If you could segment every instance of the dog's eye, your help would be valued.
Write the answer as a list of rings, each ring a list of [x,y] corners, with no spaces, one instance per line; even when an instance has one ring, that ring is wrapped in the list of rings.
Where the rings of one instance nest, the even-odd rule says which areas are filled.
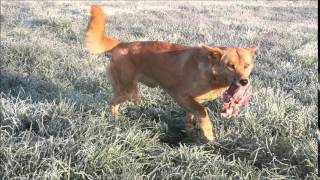
[[[234,64],[228,64],[227,66],[232,69],[236,69],[235,68]]]
[[[245,69],[249,67],[249,64],[245,64],[244,69],[245,67]]]

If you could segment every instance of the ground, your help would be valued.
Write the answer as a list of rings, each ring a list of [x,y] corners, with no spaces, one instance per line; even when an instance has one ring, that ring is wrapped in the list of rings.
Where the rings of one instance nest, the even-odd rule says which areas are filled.
[[[251,77],[253,92],[251,103],[242,109],[239,115],[231,120],[219,117],[219,101],[206,103],[210,117],[215,126],[217,141],[212,144],[204,143],[199,136],[197,124],[191,133],[185,133],[182,128],[182,120],[185,115],[184,111],[160,88],[151,89],[143,85],[139,86],[141,94],[141,103],[138,107],[129,101],[121,106],[122,115],[118,121],[111,117],[108,104],[112,95],[112,89],[104,67],[110,62],[110,55],[106,54],[93,55],[84,48],[84,34],[88,20],[91,2],[75,1],[65,2],[1,1],[0,118],[0,176],[4,179],[20,178],[37,179],[225,179],[297,179],[302,178],[317,179],[318,170],[317,143],[320,139],[317,131],[318,107],[317,95],[318,83],[318,35],[318,6],[316,1],[252,1],[136,2],[132,1],[118,2],[99,2],[107,15],[106,27],[108,35],[123,42],[139,40],[161,40],[193,46],[204,44],[215,46],[257,47],[255,58],[255,67]]]

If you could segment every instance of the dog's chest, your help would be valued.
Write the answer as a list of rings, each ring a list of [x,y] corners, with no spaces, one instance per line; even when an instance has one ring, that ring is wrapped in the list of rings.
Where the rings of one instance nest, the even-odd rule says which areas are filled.
[[[223,92],[228,88],[217,88],[219,89],[214,89],[207,92],[201,94],[195,97],[195,99],[196,101],[201,103],[206,101],[210,101],[215,99],[219,96],[220,96],[222,92]]]

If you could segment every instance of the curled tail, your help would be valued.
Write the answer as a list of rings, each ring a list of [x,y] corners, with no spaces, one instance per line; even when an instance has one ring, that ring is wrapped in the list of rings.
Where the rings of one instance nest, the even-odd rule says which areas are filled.
[[[109,51],[120,43],[120,42],[105,35],[105,16],[102,9],[97,5],[92,5],[91,8],[91,16],[87,28],[85,40],[87,49],[92,53],[100,53],[104,52]]]

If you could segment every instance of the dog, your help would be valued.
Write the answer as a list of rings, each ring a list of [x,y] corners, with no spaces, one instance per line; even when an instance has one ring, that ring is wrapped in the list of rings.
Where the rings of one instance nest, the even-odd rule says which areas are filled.
[[[111,101],[111,111],[114,116],[118,115],[119,104],[131,99],[137,105],[139,101],[137,83],[140,82],[150,87],[154,87],[158,86],[168,93],[187,113],[184,122],[186,128],[192,127],[194,117],[198,117],[201,134],[210,142],[214,142],[215,138],[213,130],[213,126],[208,116],[207,110],[201,103],[214,100],[233,83],[239,83],[244,87],[248,82],[249,77],[254,65],[253,56],[257,48],[221,47],[212,47],[205,45],[197,47],[192,47],[168,42],[152,41],[139,41],[124,43],[107,36],[105,33],[105,16],[103,10],[97,5],[91,5],[91,13],[85,37],[86,47],[90,52],[95,53],[111,52],[112,56],[109,69],[114,95]]]

